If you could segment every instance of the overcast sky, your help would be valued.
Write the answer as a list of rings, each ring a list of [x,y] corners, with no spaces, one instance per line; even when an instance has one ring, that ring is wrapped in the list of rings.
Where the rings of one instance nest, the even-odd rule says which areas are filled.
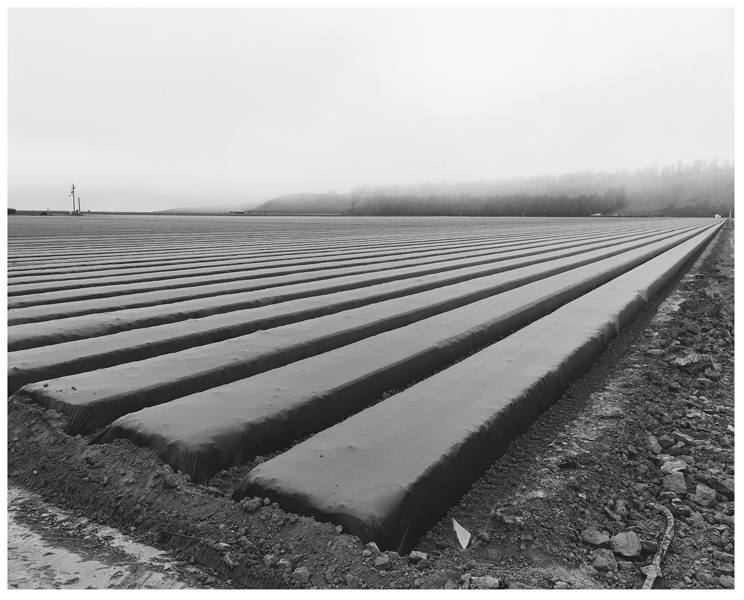
[[[734,22],[732,9],[581,10],[435,9],[384,10],[258,9],[10,9],[8,20],[8,160],[9,207],[69,209],[69,184],[74,182],[84,210],[156,210],[181,206],[240,205],[295,192],[347,191],[357,185],[483,180],[590,169],[625,169],[712,157],[734,160]]]

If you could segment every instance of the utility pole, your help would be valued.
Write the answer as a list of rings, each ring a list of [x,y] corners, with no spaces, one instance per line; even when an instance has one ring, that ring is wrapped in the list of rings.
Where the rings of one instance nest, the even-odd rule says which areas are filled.
[[[76,213],[75,212],[75,196],[74,191],[75,193],[75,186],[73,182],[72,186],[72,190],[71,192],[73,209],[72,214]]]
[[[81,214],[80,203],[80,198],[78,195],[78,214],[81,215],[82,213]]]

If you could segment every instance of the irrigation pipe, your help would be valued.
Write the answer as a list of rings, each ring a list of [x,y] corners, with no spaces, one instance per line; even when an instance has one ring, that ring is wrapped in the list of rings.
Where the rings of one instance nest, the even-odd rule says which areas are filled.
[[[664,514],[667,519],[667,526],[663,541],[657,551],[651,564],[640,570],[647,576],[642,589],[652,589],[655,580],[662,575],[660,565],[673,538],[674,526],[674,519],[672,514],[669,509],[664,506],[656,503],[654,507],[657,511]]]

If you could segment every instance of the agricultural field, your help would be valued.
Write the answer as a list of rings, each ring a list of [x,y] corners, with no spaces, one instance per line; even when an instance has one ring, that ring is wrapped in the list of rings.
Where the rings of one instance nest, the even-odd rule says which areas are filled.
[[[168,492],[194,491],[188,505],[194,515],[216,503],[251,518],[270,509],[282,525],[311,529],[330,523],[318,540],[343,531],[347,544],[375,542],[387,557],[415,556],[407,564],[417,575],[420,556],[411,553],[510,447],[597,362],[610,345],[659,293],[725,232],[723,219],[413,218],[90,216],[82,217],[11,217],[8,222],[8,339],[9,441],[22,413],[45,421],[45,452],[82,456],[92,465],[89,477],[107,486],[115,474],[96,471],[94,453],[115,454],[124,466],[118,485],[136,487],[130,529],[147,535],[147,492],[156,476]],[[283,569],[265,557],[283,555],[265,535],[251,540],[248,525],[222,552],[217,571],[235,569],[236,555],[249,556],[234,586],[358,586],[362,579],[310,573],[290,550]],[[156,540],[203,538],[197,518],[190,528],[156,534]],[[78,483],[68,481],[67,497],[79,493]],[[192,551],[192,562],[210,561]]]

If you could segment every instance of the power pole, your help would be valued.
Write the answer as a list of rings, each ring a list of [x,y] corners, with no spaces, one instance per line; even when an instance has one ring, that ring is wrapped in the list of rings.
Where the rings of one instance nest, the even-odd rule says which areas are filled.
[[[72,191],[71,191],[73,210],[72,212],[74,215],[75,211],[75,196],[74,191],[75,193],[75,187],[73,182],[72,187]]]
[[[79,215],[83,213],[81,213],[80,204],[80,199],[78,195],[78,213]]]

